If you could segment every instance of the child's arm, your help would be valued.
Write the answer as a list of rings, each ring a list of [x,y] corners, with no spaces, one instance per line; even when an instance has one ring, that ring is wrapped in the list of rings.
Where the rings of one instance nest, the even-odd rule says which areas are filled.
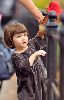
[[[35,48],[37,50],[35,51],[42,49],[44,49],[45,45],[46,47],[44,39],[44,34],[46,34],[46,30],[44,26],[42,25],[40,25],[39,28],[39,30],[36,36],[33,38],[29,40],[29,46],[30,44],[31,48]]]
[[[35,5],[32,0],[19,0],[20,2],[21,3],[31,12],[40,24],[44,24],[43,23],[44,16],[42,14]]]
[[[34,61],[36,58],[36,57],[40,55],[45,56],[46,52],[44,50],[41,50],[37,51],[29,57],[30,66],[32,66]]]
[[[34,53],[28,58],[27,59],[20,56],[15,55],[17,56],[13,55],[12,57],[12,61],[13,65],[15,68],[16,70],[16,68],[20,70],[20,73],[22,69],[20,68],[23,68],[29,70],[30,70],[30,67],[33,63],[36,58],[36,57],[40,55],[45,56],[46,52],[44,50],[40,50],[38,51],[37,51]]]

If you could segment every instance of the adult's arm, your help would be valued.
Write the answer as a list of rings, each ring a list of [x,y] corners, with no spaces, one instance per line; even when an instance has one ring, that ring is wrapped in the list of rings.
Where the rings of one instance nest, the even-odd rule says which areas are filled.
[[[44,17],[37,7],[35,5],[32,0],[19,0],[19,2],[25,6],[34,16],[39,23],[42,24],[43,24],[43,21]]]

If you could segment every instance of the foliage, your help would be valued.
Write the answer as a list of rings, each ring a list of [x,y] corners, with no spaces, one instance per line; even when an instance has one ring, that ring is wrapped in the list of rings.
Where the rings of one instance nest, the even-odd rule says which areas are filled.
[[[60,0],[61,7],[64,8],[64,0]]]
[[[50,2],[52,0],[33,0],[36,6],[41,9],[45,9]]]
[[[33,0],[33,1],[37,7],[41,9],[45,9],[49,4],[51,1],[55,1],[53,0]],[[62,8],[64,8],[64,0],[57,0],[59,1]]]

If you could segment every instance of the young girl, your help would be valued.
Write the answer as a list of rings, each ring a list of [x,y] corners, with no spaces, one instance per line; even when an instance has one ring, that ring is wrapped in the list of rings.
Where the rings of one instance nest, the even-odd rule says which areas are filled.
[[[44,26],[40,27],[40,31],[38,31],[37,35],[32,39],[28,41],[28,32],[25,26],[19,23],[14,23],[16,24],[10,24],[5,26],[4,33],[4,39],[7,46],[13,49],[15,48],[15,52],[13,53],[12,58],[13,66],[15,70],[17,78],[17,82],[18,88],[17,87],[18,100],[45,100],[45,98],[43,99],[42,97],[44,93],[43,93],[41,85],[40,80],[42,75],[42,78],[44,77],[45,80],[47,76],[47,74],[45,67],[43,71],[43,72],[40,69],[38,60],[37,61],[36,58],[38,59],[38,56],[40,55],[45,56],[46,52],[43,50],[42,50],[45,46],[45,44],[43,40],[45,31],[46,31],[44,27],[42,27]],[[42,94],[40,97],[40,91],[41,93],[42,91],[41,95]],[[43,77],[42,74],[42,72],[43,73]],[[38,48],[38,52],[37,50]],[[36,76],[37,74],[37,78]]]

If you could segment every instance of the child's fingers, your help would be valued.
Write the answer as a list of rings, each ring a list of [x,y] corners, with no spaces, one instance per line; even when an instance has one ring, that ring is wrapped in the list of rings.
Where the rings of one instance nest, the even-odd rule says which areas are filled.
[[[37,55],[40,55],[45,56],[46,54],[47,53],[43,50],[39,50],[38,52],[37,50]]]
[[[40,53],[44,55],[47,53],[43,50],[39,50],[39,54]]]

